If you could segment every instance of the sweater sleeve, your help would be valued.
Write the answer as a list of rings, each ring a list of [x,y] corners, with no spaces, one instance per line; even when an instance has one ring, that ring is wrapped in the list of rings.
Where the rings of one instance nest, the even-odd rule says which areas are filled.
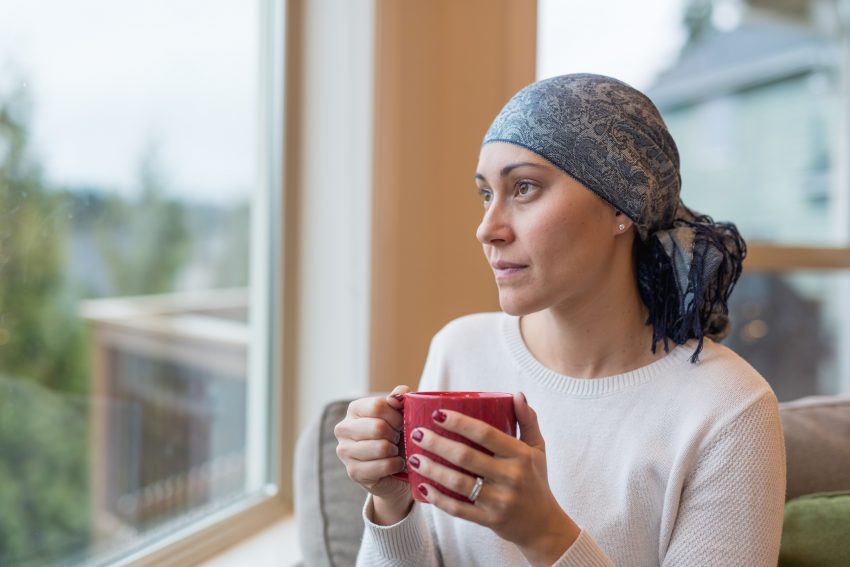
[[[357,559],[356,567],[438,567],[441,563],[434,544],[430,528],[421,505],[415,502],[410,513],[398,523],[388,526],[378,525],[372,522],[372,498],[370,494],[362,511],[365,527],[362,544]]]
[[[777,565],[783,517],[786,475],[784,445],[777,401],[772,392],[767,392],[720,431],[702,452],[683,487],[677,516],[666,553],[661,549],[663,567],[682,567],[695,565],[773,567]]]
[[[576,540],[553,565],[552,567],[614,567],[614,565],[592,537],[583,529]]]

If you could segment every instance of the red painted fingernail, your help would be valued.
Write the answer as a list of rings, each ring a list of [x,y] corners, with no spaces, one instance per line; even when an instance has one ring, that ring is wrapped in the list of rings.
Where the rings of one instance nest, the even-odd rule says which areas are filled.
[[[413,455],[415,456],[411,456],[408,460],[409,464],[414,468],[418,469],[421,463],[417,456]]]
[[[404,398],[403,394],[393,394],[390,396],[400,402],[403,402]]]
[[[436,422],[441,423],[445,422],[447,415],[441,410],[436,410],[432,413],[432,417]]]
[[[424,484],[420,484],[418,487],[419,492],[424,496],[426,496],[428,495],[428,491],[425,485]]]
[[[423,439],[424,435],[422,431],[418,429],[417,429],[412,432],[411,437],[414,441],[419,442]]]

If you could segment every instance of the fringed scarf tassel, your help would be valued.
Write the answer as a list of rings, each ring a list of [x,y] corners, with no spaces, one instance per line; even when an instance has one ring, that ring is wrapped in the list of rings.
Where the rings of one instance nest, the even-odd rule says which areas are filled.
[[[743,260],[746,255],[746,245],[733,223],[714,223],[710,216],[694,214],[691,219],[677,219],[673,228],[687,227],[693,231],[691,258],[688,266],[678,270],[675,262],[684,260],[669,256],[655,232],[645,243],[638,243],[638,282],[642,299],[650,310],[646,324],[653,326],[652,352],[656,352],[656,344],[663,339],[665,352],[669,352],[669,340],[681,345],[693,337],[699,342],[690,362],[697,363],[703,347],[704,337],[723,338],[728,324],[728,299],[741,273]],[[682,273],[687,273],[687,281],[678,281]]]

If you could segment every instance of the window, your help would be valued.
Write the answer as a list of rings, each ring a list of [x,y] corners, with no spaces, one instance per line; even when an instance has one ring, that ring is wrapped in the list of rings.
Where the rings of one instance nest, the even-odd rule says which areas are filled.
[[[86,0],[74,3],[4,0],[0,31],[0,385],[0,565],[124,563],[278,494],[280,469],[277,464],[275,342],[278,338],[279,264],[282,46],[283,4],[274,0],[120,3]]]
[[[619,77],[648,93],[664,117],[680,150],[684,201],[690,206],[719,220],[735,221],[748,243],[749,255],[729,307],[734,329],[724,343],[747,359],[771,383],[780,400],[850,391],[850,182],[846,149],[850,134],[845,119],[850,110],[845,84],[849,70],[839,55],[846,40],[846,16],[836,1],[779,3],[720,0],[664,0],[658,10],[648,11],[619,0],[610,0],[582,11],[571,6],[565,18],[558,13],[566,8],[553,0],[540,0],[539,76],[589,70]],[[605,42],[592,41],[592,54],[582,47],[581,29],[606,29],[610,35]],[[590,23],[601,14],[607,14],[604,26]],[[580,35],[558,32],[566,23]]]

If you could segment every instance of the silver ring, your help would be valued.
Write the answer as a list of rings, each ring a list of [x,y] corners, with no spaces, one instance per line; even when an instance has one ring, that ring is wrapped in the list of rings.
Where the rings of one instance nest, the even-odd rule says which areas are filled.
[[[481,491],[482,487],[484,483],[484,479],[482,477],[478,476],[475,481],[475,483],[467,499],[474,503],[477,499]]]

